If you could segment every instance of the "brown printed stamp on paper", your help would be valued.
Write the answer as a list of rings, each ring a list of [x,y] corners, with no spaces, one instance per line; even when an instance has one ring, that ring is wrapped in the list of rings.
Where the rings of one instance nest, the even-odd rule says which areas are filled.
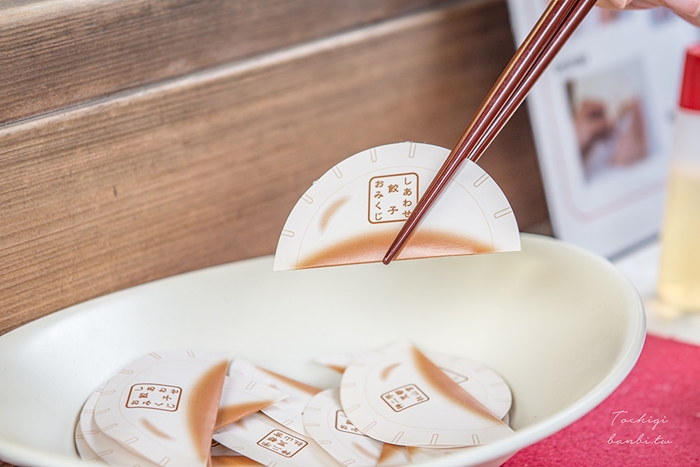
[[[291,458],[308,445],[308,442],[296,436],[281,430],[273,430],[261,440],[257,442],[258,445],[277,454],[287,458]]]
[[[364,436],[359,430],[348,418],[343,410],[337,410],[335,420],[335,429],[342,432],[360,435]]]
[[[417,173],[404,173],[398,174],[379,176],[370,179],[368,189],[368,220],[372,224],[404,221],[409,217],[418,201],[418,186],[419,178]]]
[[[428,396],[424,393],[415,385],[408,384],[383,394],[382,395],[382,400],[392,408],[395,412],[399,412],[429,400]]]
[[[126,403],[126,408],[141,409],[149,409],[173,412],[177,411],[182,393],[181,387],[167,385],[146,383],[131,385],[129,396]]]

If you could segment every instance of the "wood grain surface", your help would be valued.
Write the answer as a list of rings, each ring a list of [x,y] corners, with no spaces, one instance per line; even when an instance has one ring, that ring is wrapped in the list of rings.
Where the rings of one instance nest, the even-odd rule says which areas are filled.
[[[115,92],[179,76],[264,52],[290,46],[437,5],[448,4],[447,0],[142,0],[0,0],[0,74],[3,82],[0,86],[0,124],[67,106]]]

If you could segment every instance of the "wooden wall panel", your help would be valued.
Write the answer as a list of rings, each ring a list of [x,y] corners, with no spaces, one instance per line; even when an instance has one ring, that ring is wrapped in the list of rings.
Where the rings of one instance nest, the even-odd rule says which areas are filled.
[[[67,106],[122,90],[182,75],[260,53],[309,41],[335,33],[445,3],[449,0],[124,0],[16,0],[0,2],[0,124]]]
[[[419,13],[288,49],[109,96],[80,105],[0,127],[0,227],[0,333],[74,303],[148,281],[217,264],[273,253],[279,233],[292,206],[314,179],[343,158],[368,147],[403,140],[423,141],[451,147],[514,50],[504,2],[464,2],[451,7]],[[482,165],[506,191],[522,228],[546,220],[546,208],[526,112],[521,109],[482,159]]]

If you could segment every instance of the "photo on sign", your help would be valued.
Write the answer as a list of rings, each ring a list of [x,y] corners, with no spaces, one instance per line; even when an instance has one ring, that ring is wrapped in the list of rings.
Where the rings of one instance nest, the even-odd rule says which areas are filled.
[[[568,80],[566,84],[569,108],[582,170],[586,181],[632,167],[650,157],[655,153],[653,133],[655,127],[649,124],[648,115],[647,93],[644,83],[644,74],[639,59],[620,64],[606,69]]]

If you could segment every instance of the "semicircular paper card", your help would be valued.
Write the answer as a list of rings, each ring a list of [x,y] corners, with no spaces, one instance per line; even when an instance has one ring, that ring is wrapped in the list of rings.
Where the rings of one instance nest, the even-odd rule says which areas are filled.
[[[341,406],[353,425],[366,435],[387,443],[405,446],[441,447],[467,446],[491,443],[510,436],[513,432],[504,422],[494,415],[409,342],[398,342],[387,347],[364,355],[352,363],[343,373],[340,389]]]
[[[108,436],[99,429],[94,420],[95,409],[98,398],[102,392],[101,388],[93,392],[84,405],[77,426],[76,433],[79,428],[88,449],[84,445],[78,444],[76,437],[76,444],[82,459],[86,461],[92,461],[94,457],[111,466],[118,466],[122,465],[146,467],[156,467],[159,465],[150,461],[127,448]],[[91,451],[95,455],[91,456]]]
[[[316,394],[308,403],[303,413],[304,428],[309,435],[325,450],[333,457],[344,465],[356,467],[376,467],[380,457],[383,443],[364,435],[347,419],[340,405],[339,392],[338,388],[331,388]]]
[[[491,369],[476,361],[456,356],[435,352],[426,352],[425,354],[432,362],[494,415],[501,418],[505,417],[510,409],[512,402],[512,395],[509,387],[503,378]],[[316,358],[317,362],[342,374],[351,363],[369,351],[332,355]]]
[[[395,143],[366,150],[344,160],[327,172],[310,187],[299,200],[288,217],[278,242],[274,267],[275,271],[381,261],[392,241],[449,154],[447,149],[423,143]],[[475,163],[465,161],[398,254],[396,259],[406,259],[520,250],[520,239],[517,223],[509,202],[494,180]]]
[[[95,403],[93,418],[97,428],[122,446],[157,464],[172,467],[205,467],[208,463],[213,432],[228,364],[228,360],[222,352],[171,351],[153,352],[132,362],[106,383]]]

